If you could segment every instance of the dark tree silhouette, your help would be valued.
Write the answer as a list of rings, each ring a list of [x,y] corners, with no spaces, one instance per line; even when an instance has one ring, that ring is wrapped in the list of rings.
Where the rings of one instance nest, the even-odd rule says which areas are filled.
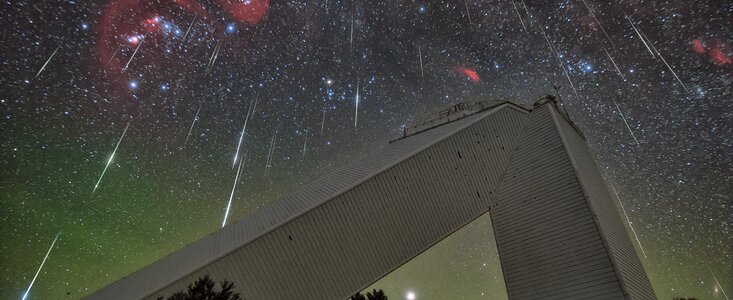
[[[367,300],[367,298],[362,294],[358,292],[357,293],[349,298],[349,300]]]
[[[349,300],[388,300],[388,298],[381,289],[379,290],[373,289],[373,291],[371,292],[367,292],[366,297],[358,291],[356,294],[349,298]]]
[[[388,300],[388,298],[381,289],[379,290],[373,289],[373,292],[368,292],[367,295],[368,300]]]
[[[193,284],[188,285],[187,291],[180,291],[175,293],[167,298],[159,297],[158,300],[231,300],[241,300],[239,293],[233,292],[234,285],[233,283],[225,280],[220,283],[221,287],[221,291],[216,291],[215,286],[215,282],[207,275],[200,278]]]

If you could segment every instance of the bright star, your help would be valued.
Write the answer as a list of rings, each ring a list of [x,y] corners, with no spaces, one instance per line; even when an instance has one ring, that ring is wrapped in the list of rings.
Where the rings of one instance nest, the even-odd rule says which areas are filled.
[[[411,291],[406,294],[406,298],[409,300],[415,300],[416,298],[416,294],[413,292]]]

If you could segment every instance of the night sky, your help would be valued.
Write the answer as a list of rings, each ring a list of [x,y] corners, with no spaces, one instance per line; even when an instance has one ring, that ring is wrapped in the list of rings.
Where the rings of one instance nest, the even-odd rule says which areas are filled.
[[[733,170],[733,3],[727,1],[566,0],[432,1],[105,0],[101,1],[4,1],[0,8],[0,114],[0,299],[20,299],[33,281],[28,299],[77,299],[220,228],[229,207],[228,224],[399,136],[402,127],[431,112],[462,101],[509,99],[528,105],[547,93],[558,94],[575,122],[585,134],[603,172],[617,192],[644,252],[626,226],[660,299],[682,296],[721,300],[733,294]],[[391,298],[442,299],[493,299],[506,297],[487,215],[379,282]],[[60,234],[38,276],[33,280],[56,235]]]

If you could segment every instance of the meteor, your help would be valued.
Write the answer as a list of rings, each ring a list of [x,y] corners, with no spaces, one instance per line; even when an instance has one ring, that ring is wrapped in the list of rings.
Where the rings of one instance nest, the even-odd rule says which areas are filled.
[[[465,0],[465,4],[467,16],[470,24],[471,22],[472,24],[472,22],[469,9],[468,4],[468,0]]]
[[[207,66],[208,69],[211,69],[215,63],[215,62],[218,57],[219,52],[221,47],[222,41],[223,43],[223,38],[221,38],[218,42],[210,58],[209,62]]]
[[[619,196],[612,183],[611,184],[609,180],[609,184],[610,184],[612,188],[624,215],[631,230],[639,246],[639,247],[643,254],[646,259],[647,257],[646,252],[642,246],[640,241],[630,221],[621,201]]]
[[[33,78],[37,78],[45,68],[57,52],[60,48],[60,46],[58,46],[47,60],[42,67],[37,73],[35,77]]]
[[[193,128],[195,124],[198,120],[199,113],[202,107],[203,103],[203,101],[202,101],[196,113],[189,130],[185,141],[184,143],[184,147],[187,143],[187,141],[188,141],[191,134]]]
[[[132,120],[130,120],[124,130],[113,151],[112,155],[110,156],[104,169],[100,177],[94,187],[92,194],[94,194],[107,170],[113,159],[119,146],[127,131],[129,127]]]
[[[550,43],[549,39],[541,25],[540,24],[540,28],[545,40],[546,40],[548,46],[553,55],[556,59],[559,65],[563,71],[566,77],[569,82],[572,89],[573,89],[574,93],[579,100],[581,100],[581,99],[575,87],[573,82],[570,77],[567,71],[567,69],[565,65],[560,59],[553,47],[551,41]]]
[[[611,61],[618,73],[622,78],[625,82],[626,80],[619,68],[610,54],[604,47],[603,49],[604,51],[607,55]]]
[[[720,290],[723,294],[726,299],[726,300],[730,300],[729,299],[727,295],[723,289],[722,285],[719,282],[717,278],[710,267],[708,265],[709,270],[715,281]]]
[[[198,14],[197,12],[194,18],[190,24],[183,38],[184,42],[185,42],[190,31],[192,27],[197,19]]]
[[[308,135],[307,131],[306,130],[305,135],[302,151],[302,158],[304,158],[306,151]]]
[[[239,139],[237,148],[233,161],[232,170],[236,164],[237,160],[238,155],[239,157],[239,152],[243,138],[245,134],[246,128],[250,115],[252,108],[252,104],[253,102],[251,101],[249,106],[244,124]]]
[[[421,51],[421,47],[419,46],[418,45],[419,62],[420,63],[421,77],[424,77],[423,67],[423,63]]]
[[[359,100],[359,81],[357,81],[356,95],[355,98],[355,117],[354,122],[355,130],[357,127],[358,116]]]
[[[525,32],[529,33],[524,23],[520,13],[519,12],[517,8],[516,3],[512,0],[512,3],[514,7],[514,9],[518,16],[521,24],[525,31]]]
[[[54,246],[60,234],[60,231],[55,237],[44,258],[41,264],[32,280],[29,285],[29,286],[23,295],[22,300],[26,299],[33,285],[39,274],[50,254],[50,253]]]
[[[275,131],[271,140],[270,147],[268,151],[268,155],[264,174],[265,178],[268,174],[268,171],[271,169],[272,165],[271,166],[275,147],[275,143],[277,132],[278,131]]]
[[[354,26],[354,17],[352,13],[351,23],[350,36],[350,50],[351,50],[353,46],[353,42]]]
[[[614,49],[616,48],[615,44],[614,44],[602,25],[601,24],[585,0],[582,0],[582,1],[587,9],[588,9],[591,15],[596,22],[599,26],[607,39]]]
[[[623,120],[626,126],[632,137],[636,143],[639,148],[640,146],[640,145],[638,141],[630,127],[625,116],[620,109],[618,105],[612,97],[612,100]]]
[[[222,229],[226,224],[226,223],[230,209],[233,197],[238,181],[238,179],[241,173],[241,169],[243,164],[244,163],[240,162],[235,178],[235,180],[233,186],[225,213],[225,215],[222,224]]]
[[[625,16],[626,18],[629,22],[634,30],[637,34],[639,38],[648,50],[654,59],[656,57],[647,43],[641,35],[641,34],[637,28],[628,16]]]
[[[644,33],[640,31],[641,35],[644,36],[653,50],[655,51],[656,55],[660,58],[670,71],[680,84],[687,93],[689,93],[689,91],[676,73],[664,58],[661,54],[654,46],[650,40],[648,39]]]
[[[128,61],[126,65],[123,69],[124,70],[126,70],[130,64],[131,62],[134,58],[139,49],[143,43],[145,38],[144,34],[140,40],[140,42],[134,51],[132,55]]]
[[[120,44],[108,61],[105,65],[105,67],[108,66],[116,55],[119,50],[120,50],[121,46]]]
[[[324,108],[323,114],[321,127],[320,134],[322,137],[324,128],[326,114],[326,110]]]

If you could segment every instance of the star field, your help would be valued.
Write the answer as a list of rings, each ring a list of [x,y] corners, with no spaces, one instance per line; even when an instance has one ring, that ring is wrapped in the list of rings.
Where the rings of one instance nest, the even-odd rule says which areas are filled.
[[[6,1],[1,4],[0,96],[0,299],[21,299],[33,280],[27,299],[78,299],[200,238],[397,137],[407,125],[432,112],[463,101],[508,99],[529,105],[545,94],[557,94],[585,136],[608,182],[612,184],[636,235],[627,227],[659,299],[682,296],[724,300],[733,293],[733,171],[733,96],[733,4],[723,1],[567,0],[539,1],[357,1],[108,0],[102,1]],[[493,299],[506,297],[488,217],[482,218],[377,283],[394,299]],[[46,262],[33,279],[56,235],[60,234]]]

